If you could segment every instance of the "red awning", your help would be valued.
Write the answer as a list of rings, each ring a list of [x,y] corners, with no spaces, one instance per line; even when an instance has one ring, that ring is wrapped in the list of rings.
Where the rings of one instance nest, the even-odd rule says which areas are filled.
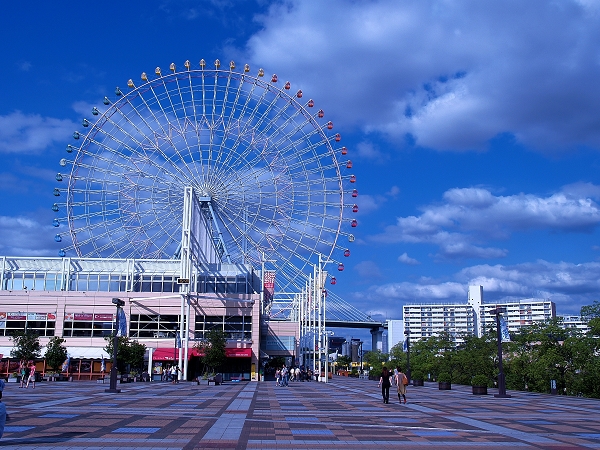
[[[178,359],[179,355],[179,349],[171,348],[154,348],[152,355],[152,361],[165,361],[167,360],[172,361]],[[250,358],[252,355],[252,349],[250,348],[243,349],[237,348],[226,348],[226,357],[231,358]],[[188,360],[193,356],[201,357],[205,355],[194,348],[188,348]]]

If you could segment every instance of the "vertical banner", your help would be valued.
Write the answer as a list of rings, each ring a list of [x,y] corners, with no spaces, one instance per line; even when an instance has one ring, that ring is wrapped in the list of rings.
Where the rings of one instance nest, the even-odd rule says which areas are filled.
[[[179,330],[177,330],[176,333],[175,345],[177,349],[181,348],[182,345],[181,340],[181,335]]]
[[[70,356],[67,356],[67,358],[63,363],[61,367],[61,372],[68,372],[68,371],[70,364]]]
[[[124,308],[118,308],[118,325],[117,336],[127,336],[127,321],[125,313],[123,309]]]
[[[263,282],[264,299],[265,303],[270,303],[273,299],[274,295],[275,279],[275,271],[265,271],[264,275]]]
[[[506,319],[502,317],[500,317],[500,324],[501,338],[501,342],[510,342],[511,340]]]

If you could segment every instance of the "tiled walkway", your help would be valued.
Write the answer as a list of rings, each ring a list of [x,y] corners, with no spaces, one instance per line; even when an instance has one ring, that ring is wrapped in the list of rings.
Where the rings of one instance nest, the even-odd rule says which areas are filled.
[[[105,394],[106,385],[85,382],[39,383],[35,390],[19,389],[16,384],[7,384],[3,399],[11,416],[0,446],[12,449],[225,449],[362,449],[448,449],[506,448],[534,449],[600,448],[600,400],[511,392],[513,398],[499,399],[492,396],[473,396],[468,386],[453,386],[452,391],[439,391],[434,383],[421,387],[409,387],[408,404],[382,403],[376,382],[336,377],[329,383],[291,383],[289,388],[276,388],[273,383],[230,383],[220,386],[183,383],[176,385],[165,383],[134,383],[120,386],[121,394]]]

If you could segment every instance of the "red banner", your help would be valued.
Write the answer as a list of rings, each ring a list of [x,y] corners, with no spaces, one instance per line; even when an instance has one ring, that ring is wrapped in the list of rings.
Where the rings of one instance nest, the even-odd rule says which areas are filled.
[[[178,359],[179,355],[179,349],[171,348],[157,348],[153,350],[152,359],[154,361],[172,361]],[[252,355],[252,348],[226,348],[225,350],[227,358],[250,358]],[[204,353],[194,348],[188,348],[188,359],[194,356],[199,357],[203,357]]]
[[[264,302],[268,302],[272,301],[274,294],[275,281],[275,277],[276,271],[265,271],[263,280]]]

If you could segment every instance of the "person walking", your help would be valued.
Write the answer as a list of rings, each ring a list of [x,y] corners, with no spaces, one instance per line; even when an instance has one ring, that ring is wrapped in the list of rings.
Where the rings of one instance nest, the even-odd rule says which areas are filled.
[[[284,387],[288,387],[289,384],[288,383],[289,374],[287,366],[284,364],[281,371],[282,385]]]
[[[32,384],[32,388],[35,389],[35,385],[36,371],[35,365],[32,360],[31,362],[30,360],[29,369],[29,374],[25,388],[29,388],[30,381]]]
[[[409,383],[408,377],[405,375],[400,367],[397,367],[397,374],[395,380],[397,387],[398,399],[401,404],[403,399],[406,405],[406,390]]]
[[[27,380],[26,381],[27,375],[27,366],[25,360],[21,359],[20,364],[19,362],[19,367],[20,383],[19,388],[23,388]]]
[[[172,384],[178,384],[179,381],[178,378],[179,367],[177,365],[173,365],[171,369]]]
[[[385,365],[382,369],[382,374],[379,381],[378,387],[381,387],[382,391],[383,402],[386,404],[389,403],[389,392],[392,381],[392,376]]]

